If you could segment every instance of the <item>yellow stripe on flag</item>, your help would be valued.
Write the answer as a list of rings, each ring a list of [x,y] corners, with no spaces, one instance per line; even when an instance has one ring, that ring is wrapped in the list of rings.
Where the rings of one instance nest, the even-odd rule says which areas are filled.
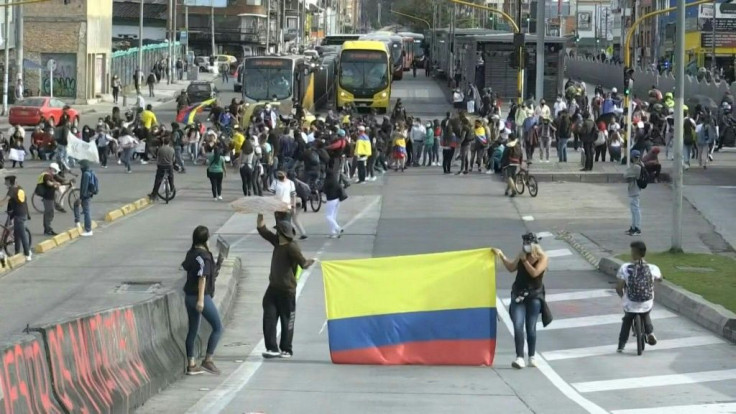
[[[474,250],[379,258],[332,261],[322,262],[328,320],[353,317],[399,313],[458,309],[488,307],[495,307],[495,258],[490,248]]]

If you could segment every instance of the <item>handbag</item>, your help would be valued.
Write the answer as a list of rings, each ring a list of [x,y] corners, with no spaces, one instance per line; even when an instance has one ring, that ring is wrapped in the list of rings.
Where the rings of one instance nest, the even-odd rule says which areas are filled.
[[[345,201],[348,197],[348,196],[344,188],[340,188],[339,200],[340,202]]]

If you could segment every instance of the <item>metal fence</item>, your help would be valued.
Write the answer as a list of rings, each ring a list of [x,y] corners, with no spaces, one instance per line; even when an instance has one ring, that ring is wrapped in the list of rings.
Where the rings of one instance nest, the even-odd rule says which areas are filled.
[[[113,53],[111,59],[111,75],[117,75],[119,78],[124,89],[134,84],[134,80],[135,72],[138,66],[138,54],[139,48],[135,47],[124,51],[118,51]],[[169,52],[169,43],[161,43],[143,46],[142,50],[143,58],[143,63],[142,71],[144,75],[144,80],[155,63],[168,56]],[[174,45],[174,50],[173,54],[174,58],[182,55],[182,46],[178,41]]]

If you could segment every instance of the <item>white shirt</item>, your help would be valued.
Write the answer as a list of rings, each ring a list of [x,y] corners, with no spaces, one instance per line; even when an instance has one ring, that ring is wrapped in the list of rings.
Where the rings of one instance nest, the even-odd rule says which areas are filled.
[[[557,118],[559,113],[563,110],[567,109],[567,106],[565,102],[561,100],[554,103],[554,117]]]
[[[460,92],[454,92],[453,95],[453,102],[457,103],[458,102],[462,102],[464,99],[464,97],[462,93]]]
[[[294,182],[286,178],[282,181],[277,179],[273,182],[271,186],[271,190],[275,193],[275,197],[280,200],[291,206],[292,195],[296,195],[296,190]]]
[[[652,310],[654,301],[654,295],[651,300],[643,302],[634,302],[629,299],[627,290],[625,288],[622,300],[624,311],[631,313],[645,313]],[[630,275],[627,267],[633,264],[630,261],[622,265],[617,273],[617,279],[622,280],[628,283],[628,279]],[[645,262],[649,267],[653,280],[660,279],[662,278],[660,267]]]

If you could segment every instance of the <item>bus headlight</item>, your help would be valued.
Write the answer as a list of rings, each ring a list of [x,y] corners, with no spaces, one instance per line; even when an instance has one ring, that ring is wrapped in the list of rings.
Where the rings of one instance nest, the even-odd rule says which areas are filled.
[[[341,91],[340,94],[341,97],[345,97],[347,96],[345,92]]]
[[[382,97],[380,98],[386,98],[388,96],[386,92],[382,92],[380,96]]]

